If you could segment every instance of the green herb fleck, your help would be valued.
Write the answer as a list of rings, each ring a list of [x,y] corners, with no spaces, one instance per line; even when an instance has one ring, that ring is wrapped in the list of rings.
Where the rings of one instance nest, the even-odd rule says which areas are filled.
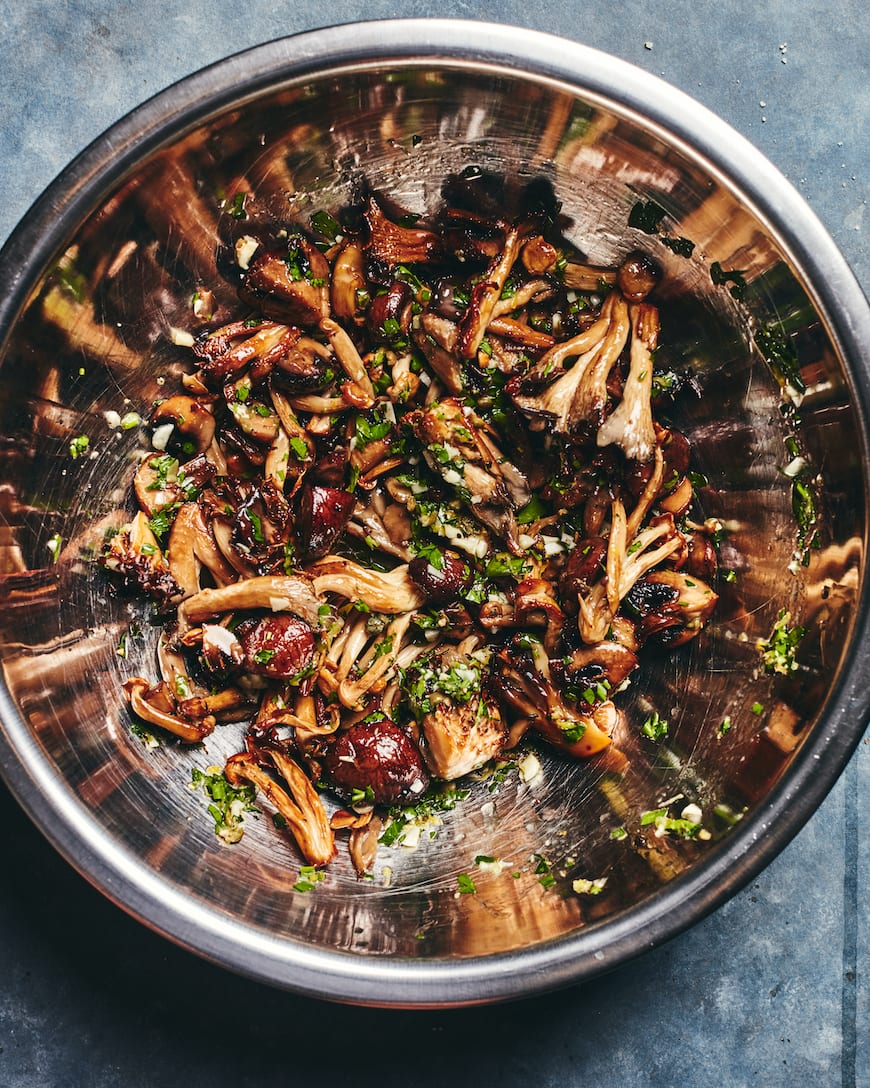
[[[313,866],[301,866],[299,873],[299,878],[293,886],[294,890],[303,893],[307,893],[315,890],[316,886],[325,879],[325,874]]]
[[[234,196],[229,208],[229,212],[232,217],[240,220],[247,219],[247,213],[245,209],[245,203],[248,194],[241,192],[237,192]]]
[[[49,539],[47,543],[47,547],[51,556],[52,562],[57,562],[62,549],[62,536],[58,533],[54,533]]]
[[[309,454],[309,450],[307,445],[304,440],[297,436],[294,436],[289,439],[290,448],[297,460],[302,461],[306,460]]]
[[[342,228],[339,222],[327,211],[322,210],[312,214],[310,222],[313,229],[321,234],[331,242],[335,242],[342,233]]]
[[[796,657],[797,649],[806,632],[805,626],[797,625],[790,627],[791,615],[787,610],[781,609],[768,639],[759,640],[757,644],[766,672],[787,675],[797,670],[799,666]]]
[[[200,790],[212,801],[207,810],[215,822],[215,834],[225,842],[232,843],[238,842],[243,834],[243,820],[245,811],[256,811],[254,803],[256,792],[253,786],[233,786],[220,771],[209,768],[205,772],[193,767],[191,775],[191,787],[196,790]]]
[[[658,740],[668,735],[669,724],[668,720],[661,718],[656,711],[649,715],[642,725],[641,730],[644,735],[653,740]]]
[[[756,346],[781,385],[787,385],[799,393],[805,392],[806,387],[800,371],[796,350],[783,329],[777,325],[770,325],[766,328],[757,331],[754,336]]]
[[[89,447],[90,441],[87,435],[81,434],[70,440],[69,447],[69,453],[72,459],[77,459],[85,454]]]

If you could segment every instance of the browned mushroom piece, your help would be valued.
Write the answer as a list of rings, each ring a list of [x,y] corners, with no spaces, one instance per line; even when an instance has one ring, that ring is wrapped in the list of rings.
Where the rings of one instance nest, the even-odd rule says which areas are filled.
[[[298,233],[289,238],[286,252],[261,251],[255,254],[245,274],[239,292],[243,299],[269,318],[293,325],[314,326],[329,314],[329,288],[330,268],[326,259],[316,246]]]
[[[347,332],[331,318],[324,316],[320,322],[320,327],[328,339],[341,366],[349,379],[348,387],[342,389],[343,396],[357,407],[363,409],[369,408],[375,403],[375,393],[368,373],[357,349]]]
[[[298,546],[305,562],[322,558],[330,552],[345,529],[353,511],[356,501],[352,493],[342,489],[319,485],[303,485],[299,492],[296,522],[296,531]]]
[[[202,589],[184,601],[178,611],[179,625],[183,631],[189,626],[228,612],[266,610],[277,613],[287,611],[303,619],[316,630],[328,628],[332,620],[332,610],[317,590],[315,583],[301,575],[294,576],[264,575],[244,579],[223,587]]]
[[[188,743],[199,743],[214,730],[216,723],[214,716],[207,714],[198,721],[182,718],[170,708],[172,704],[166,697],[164,683],[153,687],[143,677],[133,677],[124,682],[123,686],[132,710],[141,719],[168,731]]]
[[[462,364],[456,353],[459,331],[455,323],[437,314],[427,311],[421,315],[418,327],[414,333],[414,340],[427,359],[432,369],[449,393],[456,395],[463,393],[464,383]]]
[[[567,702],[554,681],[546,652],[541,642],[527,635],[514,637],[497,655],[498,676],[506,699],[515,711],[531,721],[531,726],[549,742],[572,756],[585,759],[602,752],[611,745],[610,731],[615,723],[615,709],[609,699],[581,710]]]
[[[459,355],[466,360],[475,356],[485,335],[490,322],[495,315],[495,309],[500,299],[508,277],[519,254],[522,241],[528,229],[518,225],[507,232],[503,249],[492,262],[483,279],[473,287],[469,304],[460,322],[458,340]]]
[[[625,257],[617,272],[617,283],[621,292],[627,301],[631,303],[642,302],[655,287],[661,279],[662,271],[659,265],[647,254],[642,251],[634,250]]]
[[[310,674],[315,661],[317,645],[314,631],[310,625],[298,617],[286,612],[280,612],[264,616],[248,617],[240,622],[235,629],[235,634],[242,646],[244,657],[244,666],[247,672],[297,685]]]
[[[331,784],[345,797],[352,798],[355,791],[359,791],[367,802],[385,806],[407,803],[419,798],[428,787],[429,779],[419,750],[406,733],[387,717],[376,714],[334,735],[323,758],[323,768]]]
[[[369,293],[368,281],[365,276],[363,249],[356,242],[345,242],[332,263],[331,293],[330,298],[333,315],[339,320],[361,325],[365,322],[365,302]]]
[[[145,457],[138,467],[134,480],[134,489],[139,506],[150,518],[155,512],[172,507],[183,499],[184,493],[178,479],[179,462],[169,455],[154,452]]]
[[[203,567],[207,569],[217,585],[226,585],[236,580],[236,572],[222,555],[204,518],[202,509],[195,503],[183,503],[177,511],[170,534],[167,558],[170,570],[185,597],[190,597],[201,589],[201,572]]]
[[[627,458],[645,463],[653,457],[657,444],[650,403],[654,365],[653,354],[658,344],[659,316],[656,307],[643,303],[630,306],[631,331],[630,369],[618,404],[598,430],[596,440],[599,448],[614,443],[621,447]]]
[[[424,741],[422,749],[425,760],[433,775],[445,781],[453,781],[468,774],[501,755],[506,743],[506,728],[497,704],[483,696],[475,696],[469,703],[455,706],[448,701],[439,702],[433,710],[422,717],[421,725]]]
[[[319,594],[331,592],[352,601],[360,601],[374,611],[390,615],[412,612],[422,606],[425,600],[425,595],[409,576],[407,564],[403,564],[386,573],[375,571],[349,559],[333,556],[328,556],[310,565],[306,569],[313,579],[314,591]]]
[[[424,448],[425,457],[432,468],[440,474],[445,483],[456,489],[466,500],[469,513],[504,539],[509,549],[516,553],[522,552],[514,512],[529,501],[531,493],[520,470],[495,449],[482,428],[477,427],[473,413],[454,398],[448,398],[408,414],[405,419]]]
[[[113,535],[98,560],[102,566],[116,577],[125,590],[145,592],[163,606],[181,599],[183,592],[173,576],[165,557],[143,511],[138,511],[130,522]]]
[[[694,638],[700,633],[715,608],[718,598],[717,594],[701,579],[684,571],[661,569],[651,571],[633,586],[627,602],[633,613],[639,617],[635,625],[639,642],[654,635],[659,642],[670,647],[680,646]]]
[[[273,779],[267,770],[259,765],[256,757],[248,753],[238,753],[227,760],[224,770],[227,780],[234,785],[246,783],[255,786],[284,818],[300,850],[308,863],[314,866],[323,866],[329,863],[336,854],[335,841],[321,799],[298,764],[285,755],[272,751],[267,755],[286,784],[286,789]]]
[[[365,218],[370,232],[368,248],[373,256],[391,266],[398,264],[416,264],[427,263],[440,257],[442,248],[440,237],[432,231],[398,225],[387,217],[374,197],[370,197],[365,212]]]
[[[161,442],[162,449],[169,449],[176,444],[187,457],[205,453],[211,445],[214,437],[216,422],[210,406],[197,399],[182,395],[175,395],[160,403],[155,409],[152,415],[152,421],[156,432],[167,427],[166,439]]]
[[[576,337],[558,344],[539,359],[536,365],[523,380],[522,387],[527,387],[541,376],[557,375],[541,392],[520,392],[513,397],[515,404],[531,418],[550,424],[557,433],[565,434],[574,431],[583,422],[599,422],[608,400],[607,380],[627,341],[630,327],[628,307],[618,292],[611,292],[602,307],[600,319]],[[573,357],[575,361],[568,371],[563,369],[563,364]]]

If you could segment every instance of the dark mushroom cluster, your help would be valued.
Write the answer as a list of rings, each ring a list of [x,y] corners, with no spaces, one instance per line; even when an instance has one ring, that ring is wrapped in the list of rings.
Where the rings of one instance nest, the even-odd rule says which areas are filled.
[[[229,781],[253,784],[280,811],[309,864],[325,865],[335,853],[334,832],[349,829],[355,865],[370,867],[384,809],[419,802],[433,779],[450,781],[483,767],[531,731],[568,756],[599,759],[616,771],[625,763],[612,738],[619,716],[614,698],[636,668],[643,645],[679,646],[699,633],[715,606],[716,555],[708,526],[691,517],[695,499],[686,438],[656,416],[654,375],[660,316],[651,299],[661,272],[645,253],[631,252],[617,269],[591,266],[566,239],[555,203],[530,190],[512,201],[486,176],[473,172],[446,182],[444,205],[427,220],[405,216],[378,195],[368,194],[336,217],[321,211],[308,223],[236,222],[234,278],[246,315],[198,336],[184,387],[157,406],[152,418],[154,450],[141,460],[134,483],[138,512],[107,546],[101,561],[123,586],[152,596],[166,620],[160,644],[160,682],[131,677],[125,688],[134,713],[188,742],[200,741],[223,722],[245,722],[244,741],[224,769]],[[325,783],[343,804],[329,816],[315,783]]]

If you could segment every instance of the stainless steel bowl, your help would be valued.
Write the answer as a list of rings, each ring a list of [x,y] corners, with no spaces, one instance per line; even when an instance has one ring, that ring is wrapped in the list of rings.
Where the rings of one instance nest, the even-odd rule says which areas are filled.
[[[843,767],[868,718],[866,564],[869,310],[835,245],[794,190],[745,140],[686,96],[625,63],[566,41],[502,26],[415,20],[345,26],[278,41],[231,58],[159,94],[105,134],[68,168],[33,207],[0,255],[2,367],[0,371],[1,767],[10,787],[41,829],[76,868],[119,905],[174,941],[249,976],[320,997],[383,1005],[461,1005],[529,994],[588,978],[676,934],[729,897],[778,852],[812,813]],[[532,782],[480,780],[419,849],[382,850],[373,882],[360,882],[341,858],[314,892],[295,892],[300,860],[267,818],[252,822],[239,845],[224,848],[212,833],[203,798],[189,788],[191,767],[219,763],[239,739],[230,726],[209,739],[207,751],[147,747],[133,734],[118,690],[127,674],[153,670],[154,634],[146,612],[112,596],[87,556],[124,494],[144,436],[109,424],[130,409],[142,413],[184,367],[172,330],[191,326],[191,291],[215,281],[214,256],[228,213],[222,202],[242,176],[283,216],[343,205],[358,173],[415,212],[435,206],[444,176],[470,166],[503,173],[511,185],[541,177],[553,185],[572,224],[569,233],[595,263],[610,264],[639,244],[664,264],[667,361],[694,374],[698,392],[676,411],[710,485],[702,489],[703,513],[724,521],[722,601],[713,623],[691,647],[645,664],[625,703],[632,764],[623,781],[541,752],[544,773]],[[639,817],[679,794],[703,808],[710,839],[690,842],[655,836]],[[781,608],[806,627],[794,674],[765,673],[756,642],[769,635]],[[476,876],[477,894],[458,895],[457,880],[480,854],[505,858],[505,873]],[[672,732],[658,745],[637,734],[647,706],[666,709]],[[804,539],[795,518],[793,477],[816,497],[815,519]],[[665,214],[653,234],[627,225],[633,206],[652,202]],[[576,894],[573,879],[609,877],[600,895]],[[90,437],[89,451],[72,460],[69,441],[81,433]],[[683,236],[696,243],[690,258],[667,246]],[[144,633],[117,650],[132,620]],[[541,882],[542,857],[556,880]]]

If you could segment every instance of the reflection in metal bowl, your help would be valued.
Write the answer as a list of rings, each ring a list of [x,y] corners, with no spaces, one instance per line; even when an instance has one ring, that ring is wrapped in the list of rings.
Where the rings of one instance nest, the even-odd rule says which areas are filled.
[[[2,755],[5,777],[37,822],[77,867],[121,905],[171,938],[242,972],[319,996],[380,1004],[463,1004],[529,993],[587,977],[677,932],[734,892],[797,831],[842,769],[867,714],[857,647],[863,634],[867,389],[860,351],[870,340],[868,308],[826,235],[784,180],[734,133],[677,92],[613,59],[539,35],[494,26],[471,36],[468,24],[399,22],[345,27],[273,43],[196,76],[149,102],[86,152],[35,207],[2,254],[4,348],[0,386],[0,645],[4,672]],[[594,264],[612,265],[640,244],[665,267],[666,348],[656,365],[691,376],[696,393],[674,410],[708,482],[700,494],[705,516],[722,521],[720,608],[697,642],[643,665],[628,694],[617,740],[632,758],[624,777],[540,752],[541,773],[525,783],[514,766],[467,782],[468,795],[425,830],[418,846],[381,848],[372,881],[360,881],[342,856],[312,892],[297,891],[300,858],[267,818],[248,818],[244,838],[229,848],[216,839],[190,770],[221,763],[239,744],[234,728],[219,729],[201,750],[149,745],[133,732],[119,691],[127,675],[150,672],[157,634],[146,608],[114,596],[91,562],[108,528],[122,523],[131,477],[147,439],[143,428],[118,429],[117,418],[132,409],[144,417],[187,368],[181,331],[199,330],[190,297],[207,288],[222,322],[242,311],[234,291],[216,274],[241,230],[227,203],[241,185],[276,219],[301,218],[346,204],[360,177],[416,213],[435,207],[444,177],[470,167],[496,171],[515,186],[540,177],[558,193],[570,236]],[[765,673],[756,642],[768,636],[781,608],[807,627],[794,673]],[[709,838],[684,840],[644,816],[677,797],[702,810]],[[670,720],[669,737],[654,743],[637,728],[652,707]],[[655,206],[655,226],[628,226],[632,207]],[[81,434],[90,440],[72,459],[69,444]]]

